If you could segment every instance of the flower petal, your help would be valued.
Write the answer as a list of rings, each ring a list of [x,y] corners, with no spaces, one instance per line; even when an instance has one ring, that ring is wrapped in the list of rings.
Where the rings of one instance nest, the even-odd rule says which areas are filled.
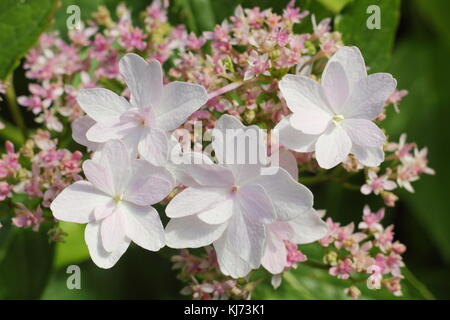
[[[280,239],[274,234],[268,231],[267,236],[266,246],[264,252],[261,262],[262,266],[272,274],[280,274],[284,269],[286,265],[287,255],[287,251],[284,243],[282,239]]]
[[[94,187],[94,185],[86,181],[77,181],[63,190],[52,202],[50,208],[55,218],[63,221],[79,223],[87,223],[93,220],[93,212],[96,206],[101,205],[106,205],[111,198],[101,191]]]
[[[265,238],[266,238],[264,226],[251,220],[251,214],[245,212],[239,212],[239,210],[235,210],[234,214],[228,223],[227,236],[227,241],[234,252],[238,253],[241,258],[247,262],[253,268],[258,268],[260,264],[265,244]]]
[[[126,224],[126,235],[134,242],[142,248],[152,251],[157,251],[165,246],[165,240],[164,229],[158,212],[152,206],[138,206],[131,203],[124,202],[120,208],[121,212],[125,215],[127,223]]]
[[[127,85],[131,93],[131,103],[135,106],[141,108],[146,108],[151,107],[155,108],[160,104],[163,87],[163,78],[161,65],[157,60],[153,60],[149,63],[135,53],[128,53],[119,61],[119,70]]]
[[[288,116],[280,121],[274,129],[279,130],[279,138],[280,142],[286,147],[292,150],[299,152],[312,152],[315,150],[315,146],[316,142],[320,135],[312,135],[306,134],[292,127],[289,120],[291,116]]]
[[[162,167],[157,167],[144,160],[133,160],[131,170],[132,170],[132,174],[122,198],[137,205],[146,206],[159,202],[165,198],[172,190],[175,184],[173,177],[169,171]]]
[[[72,133],[72,138],[79,144],[84,146],[93,151],[95,151],[101,148],[101,144],[89,141],[86,136],[87,131],[94,125],[96,124],[96,121],[86,115],[80,118],[71,123]]]
[[[395,79],[390,74],[384,73],[375,73],[361,80],[355,84],[350,96],[343,109],[342,113],[346,119],[351,118],[373,120],[382,112],[385,102],[395,89],[397,84]]]
[[[270,157],[271,166],[276,166],[280,167],[284,169],[291,175],[294,180],[298,180],[298,164],[296,159],[292,153],[285,148],[282,147],[273,152]]]
[[[309,77],[298,75],[286,74],[279,83],[279,87],[286,102],[290,110],[295,113],[297,112],[301,112],[308,109],[320,110],[329,114],[333,114],[331,108],[328,104],[325,94],[321,85]]]
[[[172,172],[176,179],[178,184],[182,184],[186,186],[195,187],[201,186],[191,175],[190,168],[199,164],[207,165],[209,164],[213,164],[212,160],[206,155],[202,153],[198,152],[186,152],[179,155],[172,155],[168,164],[167,165],[167,169]]]
[[[114,252],[118,250],[121,244],[124,240],[126,236],[125,229],[126,231],[126,222],[125,215],[122,213],[120,208],[116,208],[113,213],[109,215],[105,218],[100,221],[100,230],[103,248],[108,252]]]
[[[234,278],[238,278],[246,276],[252,269],[249,263],[242,259],[232,248],[227,241],[227,235],[223,234],[220,238],[213,243],[221,272]]]
[[[110,171],[108,170],[98,162],[91,160],[85,160],[82,165],[83,171],[86,177],[96,188],[113,197],[115,196],[114,182]]]
[[[352,143],[365,147],[381,147],[385,143],[386,139],[385,135],[377,125],[371,121],[363,119],[346,119],[342,121],[342,125],[352,141]]]
[[[318,162],[319,166],[325,169],[329,169],[337,165],[342,162],[349,153],[352,147],[352,143],[349,137],[343,128],[339,125],[335,125],[333,124],[321,135],[317,141],[316,146],[316,158]]]
[[[302,213],[311,209],[313,204],[313,195],[309,189],[292,178],[285,170],[280,168],[277,173],[273,175],[261,176],[254,182],[257,183],[264,188],[272,202],[277,216],[277,220],[289,220],[294,218]]]
[[[359,162],[365,166],[372,167],[376,167],[380,165],[384,160],[385,155],[382,147],[370,148],[361,146],[354,144],[352,146],[351,153],[357,158]]]
[[[171,218],[177,218],[192,215],[211,208],[216,204],[228,198],[229,190],[222,188],[198,187],[190,187],[177,194],[169,203],[166,208],[166,215]]]
[[[96,161],[103,167],[106,172],[105,174],[110,177],[112,177],[112,181],[113,185],[114,195],[121,195],[128,183],[130,176],[130,156],[123,142],[116,140],[112,140],[105,145],[101,152],[101,154]]]
[[[196,216],[204,222],[210,224],[221,224],[229,220],[233,214],[235,206],[236,205],[234,199],[228,198],[201,212]]]
[[[125,252],[128,248],[131,241],[130,239],[126,237],[122,239],[122,240],[116,251],[112,252],[107,252],[103,247],[101,239],[100,228],[100,222],[90,222],[85,229],[85,241],[87,245],[90,255],[93,261],[98,267],[106,269],[110,268],[116,264],[116,263]]]
[[[210,244],[218,239],[223,233],[227,227],[227,223],[219,224],[208,224],[202,221],[197,216],[194,215],[186,217],[171,219],[165,228],[166,242],[169,247],[176,248],[199,248]]]
[[[293,237],[289,240],[298,244],[304,244],[313,242],[318,240],[322,238],[327,234],[328,230],[327,224],[322,220],[314,209],[312,209],[303,212],[294,219],[287,222],[292,228],[294,232]]]
[[[157,126],[165,131],[170,131],[175,129],[185,122],[191,114],[196,111],[208,101],[207,93],[204,87],[200,85],[176,81],[164,86],[160,105],[156,108],[155,112],[157,120]]]
[[[81,108],[93,119],[98,122],[107,121],[118,117],[130,108],[130,106],[126,99],[109,90],[101,88],[91,88],[87,89],[80,89],[77,95],[77,101]]]
[[[229,168],[215,164],[200,164],[196,165],[190,166],[189,171],[192,177],[198,184],[207,186],[218,187],[230,187],[234,185],[235,181],[232,171]]]
[[[345,72],[349,87],[351,93],[356,83],[363,79],[367,77],[367,72],[363,56],[358,48],[354,46],[346,46],[341,48],[332,56],[326,66],[333,64],[331,63],[336,62],[340,64]],[[324,74],[329,71],[324,70]]]
[[[138,131],[141,129],[134,124],[130,122],[125,123],[121,122],[119,118],[110,119],[110,120],[95,124],[91,127],[90,127],[86,133],[86,137],[89,141],[97,143],[104,143],[111,140],[120,140],[134,131]]]
[[[320,109],[308,109],[298,112],[294,113],[290,118],[290,123],[293,127],[293,128],[301,131],[306,134],[319,134],[325,131],[327,127],[332,119],[332,116],[328,113],[325,112]]]
[[[328,100],[332,108],[336,114],[342,114],[342,108],[350,94],[350,90],[349,85],[345,71],[342,64],[335,61],[330,61],[326,66],[323,72],[321,82]]]
[[[247,220],[257,224],[267,224],[271,222],[275,219],[275,210],[268,194],[264,188],[260,185],[256,184],[249,184],[240,188],[237,193],[237,198],[239,202],[242,212],[245,216]]]
[[[158,129],[152,128],[146,128],[142,135],[138,145],[139,154],[146,160],[152,164],[158,166],[164,165],[167,163],[168,159],[169,150],[168,137],[166,133]]]

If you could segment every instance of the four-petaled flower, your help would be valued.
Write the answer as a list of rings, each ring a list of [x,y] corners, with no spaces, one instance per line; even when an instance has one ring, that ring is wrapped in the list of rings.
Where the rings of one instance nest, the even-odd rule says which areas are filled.
[[[160,202],[170,193],[174,186],[174,180],[170,172],[163,168],[154,166],[145,160],[131,159],[126,147],[119,141],[111,141],[106,144],[98,160],[86,160],[83,164],[83,169],[88,181],[77,181],[62,191],[52,203],[50,208],[57,219],[70,222],[87,224],[85,231],[85,239],[92,259],[99,267],[106,268],[112,267],[127,249],[131,241],[148,250],[157,251],[165,245],[163,225],[157,212],[151,205]]]
[[[200,85],[176,81],[163,86],[163,75],[160,63],[153,59],[149,64],[137,54],[128,53],[119,61],[119,69],[131,93],[130,102],[111,91],[103,88],[81,89],[77,96],[77,100],[82,109],[96,122],[87,132],[86,136],[89,141],[100,143],[115,139],[123,140],[134,156],[138,154],[155,165],[164,165],[168,159],[169,147],[169,133],[185,122],[190,115],[201,107],[207,100],[207,94],[205,88]]]
[[[280,142],[289,148],[299,152],[310,152],[315,151],[317,161],[322,168],[329,169],[344,161],[348,154],[352,153],[365,166],[378,166],[384,159],[384,153],[382,147],[386,139],[382,131],[372,122],[381,112],[386,100],[394,90],[396,86],[396,80],[388,73],[375,73],[368,76],[363,58],[358,48],[354,47],[343,47],[332,56],[325,67],[320,84],[312,79],[302,75],[287,75],[280,81],[279,85],[281,92],[293,114],[279,123],[277,127],[280,131]]]

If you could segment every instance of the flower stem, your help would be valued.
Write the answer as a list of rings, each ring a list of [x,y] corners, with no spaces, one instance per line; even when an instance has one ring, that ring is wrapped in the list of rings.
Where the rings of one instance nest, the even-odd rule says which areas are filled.
[[[243,85],[245,83],[242,81],[237,81],[239,82],[234,82],[227,85],[223,87],[209,93],[208,96],[208,100],[210,100],[216,97],[224,94],[231,91],[236,89]]]
[[[7,87],[6,92],[6,94],[5,94],[8,106],[12,117],[14,122],[20,130],[24,138],[26,138],[27,134],[27,129],[21,112],[17,103],[17,100],[14,86],[13,81],[13,77],[12,73],[9,77],[8,82],[11,84]]]

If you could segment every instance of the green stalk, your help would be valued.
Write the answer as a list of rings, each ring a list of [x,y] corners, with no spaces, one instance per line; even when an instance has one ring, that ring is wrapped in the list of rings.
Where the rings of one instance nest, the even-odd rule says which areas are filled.
[[[27,137],[27,129],[21,112],[17,103],[17,99],[13,82],[13,75],[11,74],[7,81],[11,84],[7,87],[6,92],[6,94],[5,94],[8,106],[14,122],[20,130],[22,135],[23,135],[23,139]]]

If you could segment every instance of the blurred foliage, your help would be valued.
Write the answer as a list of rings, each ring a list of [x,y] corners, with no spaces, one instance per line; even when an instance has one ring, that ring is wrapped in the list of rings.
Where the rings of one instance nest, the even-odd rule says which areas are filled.
[[[430,297],[423,281],[437,298],[450,298],[450,206],[446,198],[450,185],[450,171],[447,167],[449,132],[448,127],[450,92],[447,88],[446,75],[450,73],[450,64],[447,57],[450,53],[450,2],[445,0],[413,0],[407,1],[391,0],[296,0],[300,7],[313,13],[318,21],[326,17],[338,16],[334,27],[343,33],[345,43],[360,46],[371,72],[382,71],[392,72],[399,82],[399,88],[408,90],[409,94],[401,104],[401,113],[397,114],[391,109],[384,124],[392,140],[397,140],[402,132],[408,132],[408,141],[417,141],[418,146],[429,146],[430,166],[436,169],[437,176],[426,176],[414,184],[416,194],[400,193],[401,200],[395,209],[388,209],[385,223],[394,223],[397,238],[409,247],[404,260],[412,272],[405,270],[406,279],[402,282],[406,298],[421,299]],[[113,269],[105,270],[96,267],[89,258],[84,240],[84,226],[65,223],[61,225],[69,235],[64,243],[49,247],[45,227],[38,233],[4,227],[0,232],[0,298],[90,299],[147,298],[183,298],[178,294],[183,285],[176,278],[168,258],[177,251],[166,248],[158,253],[151,253],[133,245]],[[8,0],[0,0],[0,78],[7,73],[34,42],[49,20],[45,10],[52,0],[29,0],[24,2]],[[236,6],[271,8],[280,13],[289,1],[283,0],[171,0],[170,19],[172,23],[184,23],[189,30],[198,33],[211,29],[233,13]],[[280,288],[275,292],[268,281],[258,286],[253,298],[268,299],[343,299],[344,282],[328,275],[326,271],[301,265],[286,274]],[[335,184],[313,187],[317,209],[326,208],[327,214],[343,224],[360,220],[363,206],[367,202],[374,210],[385,205],[376,197],[364,197]],[[113,13],[117,3],[124,2],[132,8],[133,20],[139,22],[139,13],[152,1],[146,0],[60,0],[53,28],[64,36],[66,32],[67,6],[73,4],[80,5],[82,20],[87,20],[99,5],[104,5]],[[75,263],[81,267],[82,290],[67,290],[66,266]],[[378,4],[381,9],[381,30],[368,30],[365,25],[368,15],[365,9],[372,4]],[[384,290],[376,291],[364,289],[364,283],[358,283],[365,299],[389,299],[396,298]],[[18,94],[26,93],[27,81],[19,67],[15,73],[15,83]],[[11,37],[5,21],[17,28],[22,36],[3,45]],[[306,17],[297,28],[298,33],[312,31],[310,19]],[[314,261],[319,259],[315,251],[318,246],[310,245],[301,249]],[[37,1],[41,5],[32,12],[26,9],[19,14],[12,9],[21,6],[35,6]],[[27,114],[27,123],[32,124],[32,114]],[[363,179],[357,175],[354,182],[361,184]],[[7,56],[9,61],[6,65],[2,59]],[[0,211],[9,210],[1,204]],[[8,15],[3,9],[7,3]],[[3,107],[2,114],[9,116]],[[10,47],[17,42],[17,48]]]
[[[56,8],[56,0],[30,0],[26,1],[8,0],[1,0],[0,6],[0,80],[4,80],[9,73],[13,70],[20,60],[26,53],[37,41],[40,34],[50,24],[52,15]]]

